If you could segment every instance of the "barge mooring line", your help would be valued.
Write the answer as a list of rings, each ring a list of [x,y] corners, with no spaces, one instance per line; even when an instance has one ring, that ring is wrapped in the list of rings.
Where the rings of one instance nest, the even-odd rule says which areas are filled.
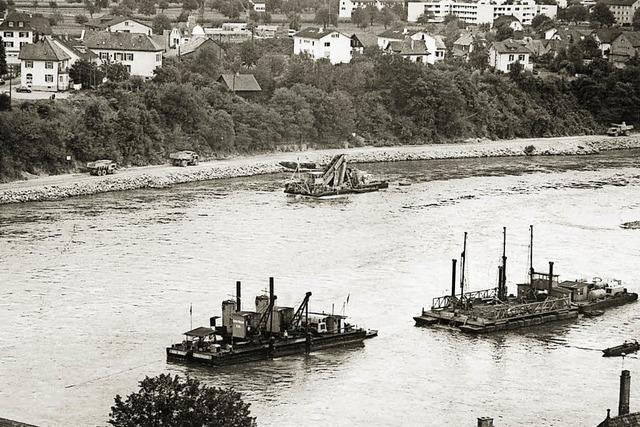
[[[127,369],[119,371],[91,379],[75,384],[71,384],[64,387],[67,389],[87,384],[96,381],[104,379],[111,377],[143,367],[159,362],[166,359],[158,359],[154,361],[140,365]]]

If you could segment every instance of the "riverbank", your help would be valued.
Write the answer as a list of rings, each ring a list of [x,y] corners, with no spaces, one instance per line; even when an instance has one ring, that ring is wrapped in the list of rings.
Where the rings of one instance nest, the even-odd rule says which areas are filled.
[[[285,171],[278,163],[284,160],[305,162],[326,163],[336,154],[345,152],[352,163],[386,162],[456,158],[499,157],[522,156],[528,153],[535,155],[580,155],[594,154],[607,150],[640,148],[640,134],[627,137],[581,136],[535,139],[524,139],[493,141],[485,140],[469,141],[465,143],[383,147],[366,147],[267,154],[204,162],[196,166],[183,168],[163,165],[122,169],[115,174],[101,177],[78,173],[44,177],[22,181],[0,184],[0,204],[54,200],[106,192],[150,188],[162,188],[181,183],[275,173]]]

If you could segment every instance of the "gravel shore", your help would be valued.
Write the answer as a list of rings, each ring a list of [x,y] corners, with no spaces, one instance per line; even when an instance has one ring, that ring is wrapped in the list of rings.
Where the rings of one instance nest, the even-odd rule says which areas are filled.
[[[358,163],[459,158],[525,156],[525,147],[534,146],[533,155],[564,155],[595,154],[604,150],[640,148],[640,134],[627,137],[582,136],[536,139],[522,139],[497,141],[475,140],[462,143],[412,146],[372,147],[280,153],[242,157],[201,163],[197,166],[183,168],[166,165],[121,169],[114,175],[98,177],[85,174],[71,174],[43,177],[22,181],[0,184],[0,204],[52,200],[106,192],[148,188],[161,188],[188,182],[247,176],[280,172],[284,170],[278,163],[283,160],[292,161],[326,163],[337,153],[347,153],[350,162]]]

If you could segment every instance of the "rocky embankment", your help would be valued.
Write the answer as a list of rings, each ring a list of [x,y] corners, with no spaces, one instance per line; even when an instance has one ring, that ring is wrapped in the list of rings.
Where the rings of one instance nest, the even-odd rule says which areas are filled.
[[[457,158],[498,157],[532,155],[564,155],[595,154],[604,150],[640,148],[640,134],[627,137],[587,136],[534,139],[524,139],[499,141],[479,140],[468,141],[464,143],[411,146],[377,147],[362,147],[349,149],[308,151],[291,153],[280,153],[236,158],[227,160],[204,162],[197,166],[183,168],[167,165],[122,169],[115,174],[100,177],[83,174],[71,174],[37,178],[31,180],[0,184],[0,204],[52,200],[106,192],[150,188],[161,188],[188,182],[247,176],[280,172],[284,170],[278,163],[283,160],[304,162],[327,163],[335,154],[344,153],[348,155],[349,161],[357,163]]]

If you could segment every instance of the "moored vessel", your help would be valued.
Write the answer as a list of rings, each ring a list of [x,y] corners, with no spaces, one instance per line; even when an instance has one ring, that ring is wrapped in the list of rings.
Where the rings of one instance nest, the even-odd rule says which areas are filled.
[[[636,353],[640,349],[640,345],[635,339],[633,342],[629,342],[625,341],[623,344],[616,346],[604,349],[603,352],[603,357],[613,357],[624,356],[632,353]]]
[[[255,311],[242,311],[241,306],[241,282],[236,282],[236,299],[222,301],[222,316],[210,317],[210,327],[199,327],[184,333],[185,339],[166,348],[167,360],[219,366],[250,362],[297,354],[303,354],[329,348],[363,343],[365,339],[377,336],[377,331],[360,328],[348,323],[345,316],[332,313],[309,312],[309,300],[312,294],[308,291],[298,308],[276,306],[273,278],[270,278],[269,295],[258,295],[255,301]],[[217,325],[217,320],[221,318],[221,325]]]
[[[345,155],[341,154],[335,156],[327,166],[322,170],[318,170],[303,172],[297,170],[293,177],[286,183],[284,192],[288,194],[315,197],[325,197],[368,192],[377,191],[381,189],[388,188],[388,182],[384,181],[370,181],[367,175],[361,171],[348,165]]]

